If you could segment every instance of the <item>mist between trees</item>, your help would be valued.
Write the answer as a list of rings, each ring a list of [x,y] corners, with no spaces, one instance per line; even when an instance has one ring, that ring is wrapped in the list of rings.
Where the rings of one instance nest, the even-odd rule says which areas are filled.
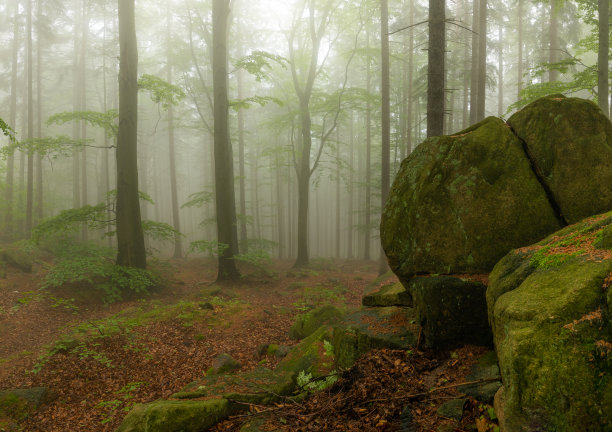
[[[378,237],[379,216],[391,182],[402,160],[427,136],[455,133],[491,115],[503,117],[542,95],[560,93],[594,99],[605,113],[610,113],[609,0],[545,1],[476,0],[472,1],[362,0],[163,1],[11,0],[0,3],[0,119],[4,134],[0,164],[0,233],[4,242],[30,238],[44,242],[57,235],[118,249],[117,265],[145,268],[145,249],[155,255],[181,257],[188,253],[213,255],[220,260],[219,278],[237,278],[236,260],[258,264],[270,258],[292,259],[301,267],[314,257],[373,260],[381,255]]]

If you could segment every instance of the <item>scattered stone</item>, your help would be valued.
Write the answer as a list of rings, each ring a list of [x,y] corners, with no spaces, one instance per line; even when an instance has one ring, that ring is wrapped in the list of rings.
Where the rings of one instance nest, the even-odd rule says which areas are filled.
[[[419,277],[410,280],[408,287],[413,299],[418,323],[422,328],[425,344],[430,347],[438,349],[452,348],[465,344],[488,345],[492,343],[492,337],[488,322],[486,310],[486,286],[480,282],[468,281],[453,277],[445,276]]]
[[[200,309],[207,310],[214,310],[214,306],[212,303],[208,302],[203,302],[199,304]]]
[[[507,430],[505,419],[504,407],[505,403],[504,387],[502,385],[495,394],[494,401],[494,408],[500,430],[500,432],[506,432]]]
[[[239,430],[239,432],[261,432],[261,427],[265,422],[265,420],[261,418],[256,418],[249,420],[242,425]]]
[[[337,366],[348,369],[363,354],[375,348],[409,349],[416,345],[419,330],[413,308],[389,307],[369,308],[347,315],[342,322],[336,325],[333,332],[333,344]]]
[[[344,316],[343,312],[334,306],[330,305],[325,305],[303,314],[297,315],[294,323],[289,331],[289,336],[293,339],[302,339],[310,335],[323,325],[327,325],[337,323]]]
[[[362,304],[365,306],[375,307],[396,306],[413,306],[412,298],[410,294],[400,282],[389,284],[387,284],[365,295],[362,300]]]
[[[490,285],[487,292],[488,311],[504,386],[503,411],[508,430],[538,429],[571,431],[604,430],[612,426],[612,395],[611,356],[612,324],[608,318],[610,311],[610,287],[604,282],[612,272],[612,255],[607,251],[593,248],[592,244],[600,229],[612,224],[612,211],[603,215],[595,216],[557,232],[534,246],[512,251],[497,264],[490,276]]]
[[[463,409],[468,399],[465,398],[448,401],[444,403],[438,408],[437,413],[439,416],[447,418],[456,420],[457,421],[461,421],[463,414]]]
[[[208,400],[162,400],[146,404],[138,404],[129,412],[116,432],[166,432],[170,431],[197,432],[205,430],[231,415],[230,403],[225,399],[210,399]]]
[[[497,381],[485,382],[481,384],[476,384],[461,386],[457,389],[483,403],[492,404],[495,394],[502,385],[500,372],[497,364],[486,366],[479,364],[475,364],[472,369],[472,372],[466,376],[465,381],[492,380],[497,379]]]
[[[33,388],[19,389],[0,390],[0,399],[3,399],[9,396],[13,396],[24,400],[28,403],[36,410],[40,405],[49,401],[51,397],[49,392],[46,387],[31,387]]]
[[[411,405],[406,405],[403,409],[400,415],[400,421],[399,432],[417,432],[417,427],[414,421],[414,417],[412,413]]]
[[[210,374],[221,374],[237,370],[241,368],[240,362],[238,362],[229,355],[224,353],[216,357],[213,361],[211,367],[207,373]]]

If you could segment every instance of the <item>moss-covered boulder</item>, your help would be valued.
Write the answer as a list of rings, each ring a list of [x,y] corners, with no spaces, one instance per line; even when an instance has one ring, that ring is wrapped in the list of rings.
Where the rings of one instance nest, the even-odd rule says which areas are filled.
[[[325,305],[312,310],[306,313],[298,315],[289,331],[289,337],[295,339],[302,339],[312,334],[323,325],[333,324],[339,321],[345,315],[342,311],[334,306],[330,305]]]
[[[25,250],[23,245],[19,243],[15,243],[13,244],[7,245],[0,248],[0,260],[5,262],[9,265],[27,273],[32,272],[33,263],[30,254]]]
[[[490,117],[456,135],[429,138],[417,147],[411,155],[404,160],[394,182],[382,216],[381,227],[381,241],[392,270],[404,281],[418,273],[487,273],[510,249],[532,243],[561,227],[545,193],[531,168],[520,141],[501,119]]]
[[[375,288],[375,289],[365,295],[362,299],[362,304],[365,306],[377,307],[396,306],[412,306],[412,298],[409,292],[401,282],[392,282]]]
[[[587,431],[612,430],[612,324],[610,320],[612,273],[612,253],[606,249],[596,249],[593,244],[605,229],[612,224],[612,211],[565,228],[533,246],[512,251],[497,264],[490,276],[490,283],[487,293],[487,305],[504,386],[496,403],[502,403],[507,431]]]
[[[410,308],[398,307],[378,307],[369,308],[347,315],[343,321],[334,327],[333,336],[333,345],[337,366],[344,368],[351,367],[360,356],[369,351],[376,348],[408,349],[415,346],[418,338],[418,325],[416,325],[414,310]]]
[[[218,422],[228,417],[231,413],[230,404],[226,399],[211,399],[207,400],[162,400],[151,403],[136,405],[124,419],[117,432],[167,432],[171,431],[194,432],[200,432],[206,430]]]
[[[588,216],[612,209],[612,124],[596,104],[591,101],[577,98],[567,98],[561,95],[554,95],[537,100],[514,114],[508,121],[513,130],[524,142],[534,166],[549,189],[559,207],[561,213],[569,223],[574,223]]]
[[[408,288],[414,300],[417,321],[422,328],[425,344],[430,347],[438,349],[452,348],[468,343],[486,345],[492,343],[492,337],[488,322],[486,303],[486,286],[480,282],[445,276],[434,277],[415,277],[408,284]]]
[[[280,373],[289,372],[296,375],[302,372],[309,373],[314,377],[325,375],[329,373],[334,368],[335,362],[335,350],[332,346],[333,335],[331,327],[327,326],[321,326],[313,333],[307,337],[289,351],[285,358],[280,362],[275,370]]]

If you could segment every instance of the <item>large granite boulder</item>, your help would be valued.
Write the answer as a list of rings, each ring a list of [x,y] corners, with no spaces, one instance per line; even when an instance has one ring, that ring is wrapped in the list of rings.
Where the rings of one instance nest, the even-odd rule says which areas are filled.
[[[392,270],[405,281],[417,273],[487,273],[503,255],[513,248],[531,243],[560,228],[562,224],[555,215],[547,196],[532,169],[519,139],[503,121],[497,118],[490,117],[456,135],[429,138],[417,147],[411,155],[403,161],[395,180],[382,216],[381,227],[381,241]]]
[[[562,95],[553,95],[536,101],[514,114],[508,121],[513,130],[524,143],[534,167],[553,196],[561,214],[569,223],[574,223],[588,216],[610,210],[612,206],[612,124],[594,102],[577,98],[567,98]]]
[[[612,224],[612,211],[562,229],[536,245],[511,251],[494,267],[487,292],[488,313],[504,386],[496,397],[496,406],[502,411],[506,431],[587,431],[612,430],[612,324],[610,320],[612,304],[612,249],[596,246]]]

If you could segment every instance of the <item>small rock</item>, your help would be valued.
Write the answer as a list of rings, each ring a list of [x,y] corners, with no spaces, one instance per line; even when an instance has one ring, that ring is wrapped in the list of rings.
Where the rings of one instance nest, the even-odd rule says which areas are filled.
[[[204,302],[199,304],[200,309],[207,310],[214,310],[214,305],[211,304],[213,303],[208,302]]]
[[[233,371],[241,368],[241,365],[234,359],[229,355],[224,353],[220,355],[213,360],[212,366],[208,372],[210,374],[220,374]]]
[[[498,379],[500,381],[487,382],[480,384],[476,384],[461,386],[460,385],[459,390],[469,396],[471,396],[481,402],[491,404],[496,393],[501,386],[501,377],[498,365],[496,363],[489,365],[475,364],[472,369],[472,372],[464,379],[467,381]]]
[[[463,418],[463,409],[467,400],[466,398],[462,398],[449,401],[444,403],[438,408],[437,413],[439,416],[459,421]]]
[[[416,427],[410,405],[406,405],[403,409],[400,415],[400,423],[399,432],[416,432]]]

